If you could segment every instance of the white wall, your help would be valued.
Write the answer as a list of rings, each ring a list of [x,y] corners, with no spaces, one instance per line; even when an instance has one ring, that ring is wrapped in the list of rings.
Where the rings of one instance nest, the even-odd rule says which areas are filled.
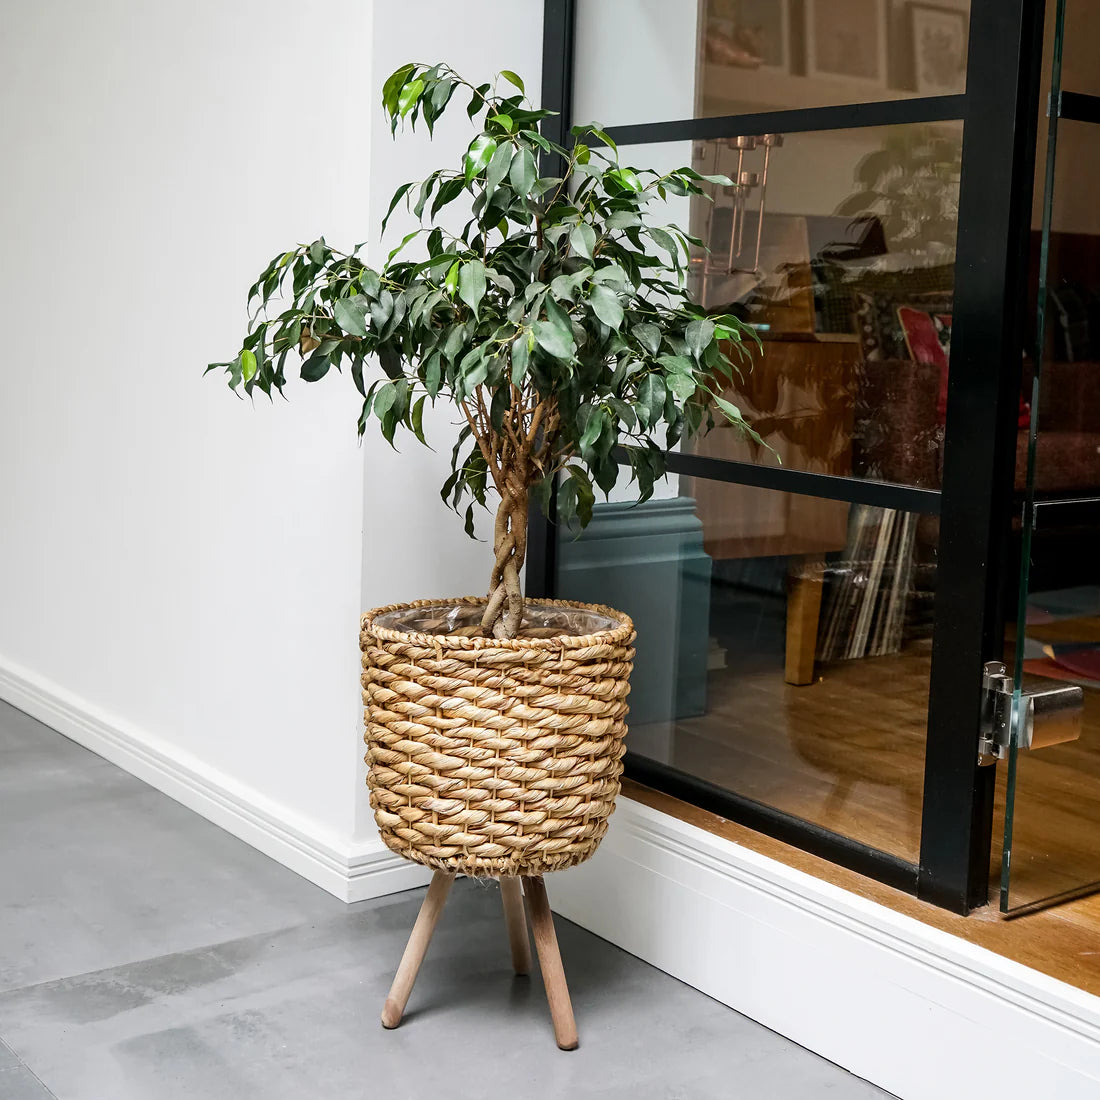
[[[372,5],[353,0],[195,0],[185,5],[104,0],[89,5],[43,0],[7,7],[0,45],[0,136],[6,164],[0,180],[0,295],[8,319],[0,362],[0,694],[114,759],[338,892],[343,878],[377,870],[363,776],[357,635],[361,609],[390,600],[484,589],[489,549],[469,542],[437,496],[451,442],[440,438],[437,455],[405,443],[399,457],[376,435],[357,445],[358,396],[347,377],[288,386],[289,403],[239,402],[204,365],[234,355],[245,328],[245,289],[275,251],[319,235],[347,245],[373,236],[393,186],[459,154],[468,139],[458,125],[430,150],[420,137],[391,146],[386,128],[371,152],[382,78],[408,57],[444,58],[477,77],[507,66],[540,87],[541,3]]]
[[[110,0],[84,5],[45,0],[6,8],[0,47],[0,143],[7,153],[0,188],[0,293],[8,318],[0,375],[0,663],[59,687],[195,767],[251,789],[318,834],[352,835],[356,797],[348,778],[358,757],[357,629],[362,491],[351,382],[291,390],[291,405],[241,402],[202,368],[235,353],[244,330],[244,291],[277,248],[326,232],[342,239],[363,231],[367,218],[370,67],[367,12],[355,1],[192,0],[187,5]]]

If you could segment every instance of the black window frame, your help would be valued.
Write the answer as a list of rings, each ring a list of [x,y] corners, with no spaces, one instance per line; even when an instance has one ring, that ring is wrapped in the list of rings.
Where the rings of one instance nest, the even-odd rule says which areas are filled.
[[[978,766],[977,744],[983,663],[1000,657],[1004,632],[1004,592],[1013,567],[1008,547],[1023,344],[1045,3],[1041,0],[971,0],[967,90],[962,94],[607,127],[614,141],[631,145],[769,132],[791,133],[955,120],[964,125],[951,362],[941,491],[678,454],[669,457],[672,472],[941,517],[919,863],[915,864],[628,751],[627,776],[960,914],[989,901],[995,768]],[[546,136],[566,145],[571,124],[576,0],[544,0],[542,104],[560,113],[547,121]],[[553,522],[532,509],[526,584],[531,596],[555,595],[557,564]]]

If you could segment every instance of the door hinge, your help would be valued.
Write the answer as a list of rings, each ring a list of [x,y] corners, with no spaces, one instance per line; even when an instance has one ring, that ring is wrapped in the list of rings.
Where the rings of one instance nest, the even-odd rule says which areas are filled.
[[[1080,686],[1038,677],[1027,680],[1018,695],[1014,692],[1013,678],[1001,662],[987,662],[983,669],[983,701],[978,743],[978,765],[988,766],[1005,757],[1014,738],[1019,750],[1033,750],[1080,739],[1083,714],[1083,690]]]
[[[1011,736],[1011,714],[1013,691],[1012,677],[1008,674],[1004,664],[992,661],[985,664],[983,670],[983,688],[982,709],[978,745],[978,765],[983,766],[991,765],[1006,755]]]

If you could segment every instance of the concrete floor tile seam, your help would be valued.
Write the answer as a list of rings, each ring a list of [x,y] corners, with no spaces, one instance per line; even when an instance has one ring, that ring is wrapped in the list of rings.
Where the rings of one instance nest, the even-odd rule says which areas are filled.
[[[34,1082],[40,1090],[39,1095],[45,1100],[58,1100],[55,1095],[0,1035],[0,1084],[3,1084],[2,1077],[9,1074],[22,1079]],[[0,1090],[0,1100],[9,1100],[4,1092]]]

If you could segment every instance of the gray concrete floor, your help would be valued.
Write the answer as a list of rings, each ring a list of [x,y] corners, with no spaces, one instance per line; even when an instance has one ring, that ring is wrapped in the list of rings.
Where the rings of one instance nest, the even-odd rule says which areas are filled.
[[[348,907],[157,792],[4,703],[0,705],[0,1100],[338,1100],[384,1096],[389,1100],[593,1097],[636,1100],[807,1097],[868,1098],[886,1094],[562,919],[557,923],[581,1035],[580,1050],[564,1054],[555,1048],[540,980],[512,976],[496,884],[457,883],[399,1031],[384,1032],[377,1016],[421,898],[420,890]]]

